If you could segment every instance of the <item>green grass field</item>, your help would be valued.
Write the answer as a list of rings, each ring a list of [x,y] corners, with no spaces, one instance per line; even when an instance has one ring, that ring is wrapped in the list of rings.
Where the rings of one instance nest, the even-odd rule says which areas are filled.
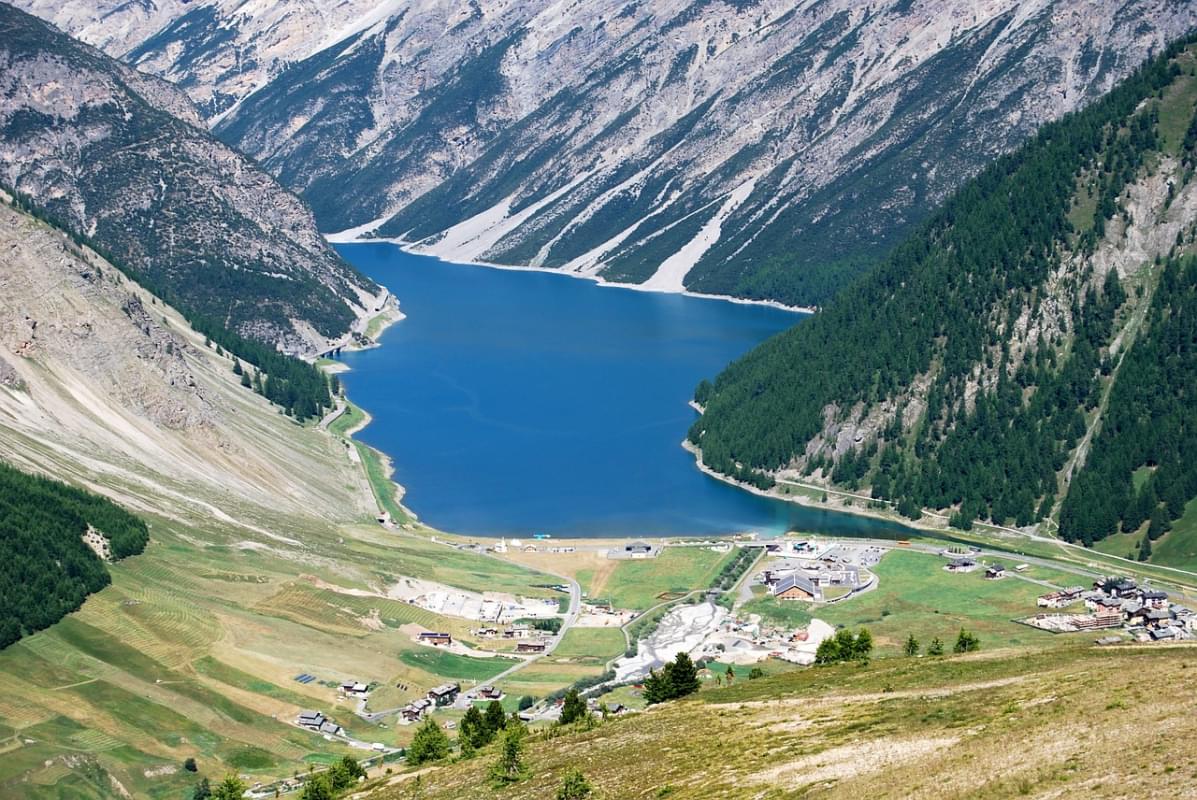
[[[347,435],[347,432],[355,428],[363,422],[366,418],[364,411],[351,402],[347,402],[346,410],[329,425],[328,429],[333,435],[343,437]]]
[[[1184,516],[1173,523],[1172,530],[1153,543],[1152,563],[1164,564],[1190,570],[1197,570],[1197,499],[1186,504]]]
[[[611,658],[622,654],[626,647],[624,636],[620,628],[580,628],[576,627],[569,630],[552,654],[555,659],[574,659],[586,661],[594,661],[600,664]]]
[[[730,554],[720,554],[701,547],[666,547],[658,557],[652,559],[620,561],[607,580],[599,597],[609,600],[617,608],[646,609],[663,601],[662,594],[687,592],[696,589],[704,589],[710,586],[724,560],[731,558]]]
[[[875,569],[880,581],[877,589],[828,606],[813,606],[805,603],[777,601],[765,596],[745,604],[741,613],[760,613],[766,620],[793,626],[806,624],[813,615],[833,625],[869,629],[880,654],[898,652],[909,633],[925,645],[937,636],[950,647],[961,627],[967,628],[981,638],[982,648],[1013,646],[1047,647],[1063,643],[1073,637],[1040,632],[1011,620],[1036,613],[1036,597],[1047,589],[1011,576],[994,582],[985,580],[982,571],[953,575],[942,570],[945,561],[941,557],[909,551],[891,551]]]
[[[365,470],[373,492],[381,507],[389,513],[391,520],[397,524],[409,521],[409,517],[397,500],[397,487],[389,476],[381,454],[372,448],[360,442],[354,441],[353,443],[357,450]]]
[[[470,682],[483,682],[514,665],[517,661],[506,657],[480,658],[464,656],[427,647],[422,648],[402,652],[399,657],[404,663],[430,673],[448,678]]]

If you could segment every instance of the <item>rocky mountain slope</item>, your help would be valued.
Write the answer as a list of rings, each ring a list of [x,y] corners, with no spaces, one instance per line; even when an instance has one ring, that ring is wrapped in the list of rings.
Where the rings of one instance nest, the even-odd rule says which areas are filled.
[[[1026,139],[1040,125],[1099,96],[1147,55],[1197,22],[1197,6],[1165,0],[907,1],[867,4],[838,0],[599,0],[587,3],[540,0],[424,0],[414,3],[368,3],[346,0],[277,4],[216,0],[143,3],[21,0],[19,4],[138,66],[175,81],[192,95],[219,136],[252,156],[312,203],[323,230],[348,229],[420,243],[423,250],[447,257],[549,267],[669,290],[689,289],[816,305],[896,242],[967,176]]]
[[[689,435],[707,465],[766,489],[781,481],[830,483],[865,492],[917,519],[922,508],[936,509],[963,528],[977,518],[1023,527],[1036,526],[1088,544],[1120,531],[1131,536],[1142,559],[1197,496],[1197,440],[1190,407],[1197,366],[1193,329],[1197,198],[1197,47],[1176,45],[1082,113],[1045,127],[1030,144],[981,173],[871,274],[836,299],[823,313],[762,345],[696,393],[705,410]],[[1193,526],[1186,522],[1175,534],[1170,563],[1193,563]]]
[[[208,134],[188,98],[162,80],[135,71],[8,5],[0,5],[0,184],[20,194],[31,207],[102,251],[199,321],[298,352],[314,350],[347,333],[379,306],[381,289],[347,265],[322,241],[308,207],[255,165]]]
[[[296,426],[238,380],[231,355],[218,355],[175,309],[166,306],[90,249],[78,245],[66,234],[7,205],[0,204],[0,247],[5,264],[0,285],[0,457],[28,471],[43,472],[102,491],[131,509],[183,519],[233,521],[245,507],[259,506],[283,513],[349,518],[374,512],[368,490],[314,504],[306,487],[328,483],[328,453],[314,455],[283,431]],[[338,482],[362,483],[342,453],[343,473]]]

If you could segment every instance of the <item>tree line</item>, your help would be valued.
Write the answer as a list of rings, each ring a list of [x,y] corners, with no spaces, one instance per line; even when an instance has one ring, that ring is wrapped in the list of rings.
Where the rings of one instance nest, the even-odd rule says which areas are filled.
[[[108,499],[60,482],[23,472],[0,461],[0,650],[25,635],[46,628],[80,607],[87,596],[109,585],[111,578],[102,560],[82,539],[90,526],[107,537],[111,559],[118,560],[142,552],[149,538],[145,523]]]

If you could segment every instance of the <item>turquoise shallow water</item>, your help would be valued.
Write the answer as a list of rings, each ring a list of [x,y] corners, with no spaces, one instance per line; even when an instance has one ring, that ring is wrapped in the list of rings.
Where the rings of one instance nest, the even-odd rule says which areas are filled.
[[[723,533],[750,530],[775,534],[793,526],[810,532],[900,537],[910,531],[888,523],[801,507],[752,495],[702,474],[680,444],[696,414],[686,405],[695,385],[767,337],[803,320],[803,316],[776,308],[613,288],[544,272],[498,270],[449,263],[407,253],[389,244],[354,244],[337,248],[359,269],[392,290],[408,318],[386,331],[380,348],[344,355],[352,371],[342,376],[352,398],[375,418],[358,437],[393,457],[397,480],[407,488],[405,503],[427,523],[447,531],[478,535],[636,536]]]

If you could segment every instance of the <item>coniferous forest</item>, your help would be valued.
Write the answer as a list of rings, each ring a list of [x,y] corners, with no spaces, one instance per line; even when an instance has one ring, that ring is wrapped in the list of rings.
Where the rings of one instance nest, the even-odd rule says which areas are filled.
[[[1128,355],[1112,347],[1133,306],[1116,270],[1098,271],[1090,260],[1113,222],[1129,224],[1125,190],[1169,156],[1186,165],[1181,181],[1191,180],[1197,156],[1197,119],[1190,95],[1168,89],[1192,78],[1193,60],[1183,55],[1193,36],[1151,60],[1096,104],[1044,127],[1028,145],[999,160],[958,191],[918,232],[896,248],[881,265],[841,293],[824,311],[756,348],[694,394],[704,412],[688,434],[709,467],[766,489],[783,466],[821,474],[840,486],[867,490],[915,519],[923,508],[950,510],[953,525],[967,529],[976,518],[1023,526],[1047,519],[1060,502],[1060,535],[1087,542],[1152,521],[1151,535],[1159,536],[1197,493],[1192,414],[1197,364],[1192,355],[1196,268],[1179,256],[1182,236],[1167,263],[1143,266],[1143,273],[1163,271],[1149,315]],[[1069,491],[1065,476],[1108,387],[1108,411]],[[1161,112],[1194,120],[1182,142],[1166,146],[1160,131]],[[822,437],[862,422],[871,411],[883,424],[864,428],[847,447]],[[1050,316],[1056,327],[1022,342],[1011,331]],[[1151,474],[1140,486],[1132,487],[1132,474],[1140,468]]]
[[[111,558],[116,561],[143,551],[149,535],[144,522],[109,500],[56,481],[26,473],[0,462],[0,650],[20,639],[22,635],[44,629],[81,606],[87,596],[107,586],[111,579],[104,563],[82,538],[90,525],[108,539]]]

